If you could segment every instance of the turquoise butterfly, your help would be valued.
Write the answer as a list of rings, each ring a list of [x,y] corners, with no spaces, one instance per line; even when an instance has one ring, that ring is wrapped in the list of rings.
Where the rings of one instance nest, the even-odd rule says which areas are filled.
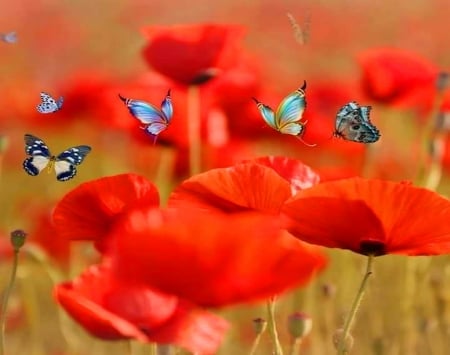
[[[334,136],[350,141],[361,143],[375,143],[380,137],[380,131],[370,122],[370,116],[371,106],[360,106],[357,102],[353,101],[343,106],[338,112],[336,116],[336,122]]]
[[[294,92],[285,97],[275,112],[268,106],[262,103],[255,98],[253,98],[265,122],[274,129],[283,134],[293,135],[307,145],[301,138],[301,136],[304,132],[304,128],[307,121],[301,122],[302,117],[306,106],[305,94],[306,84],[305,80],[303,86],[299,88]]]

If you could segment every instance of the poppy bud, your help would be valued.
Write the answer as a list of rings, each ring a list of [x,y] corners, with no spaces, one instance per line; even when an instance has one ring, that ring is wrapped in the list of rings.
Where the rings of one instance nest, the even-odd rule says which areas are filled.
[[[302,338],[306,336],[310,333],[312,326],[312,320],[310,316],[305,313],[300,312],[296,312],[288,317],[288,330],[292,337],[296,338]]]
[[[337,329],[334,334],[332,340],[334,345],[337,351],[339,349],[341,341],[343,334],[343,329],[341,328],[342,329]],[[344,341],[344,353],[349,353],[352,348],[354,343],[354,339],[352,335],[348,333]]]
[[[257,319],[253,319],[253,328],[255,332],[256,335],[260,335],[261,334],[266,330],[267,326],[267,322],[265,319],[259,318],[255,318]]]
[[[27,233],[22,230],[15,230],[10,233],[11,238],[11,242],[13,246],[15,251],[17,251],[24,245],[26,236],[27,236]]]

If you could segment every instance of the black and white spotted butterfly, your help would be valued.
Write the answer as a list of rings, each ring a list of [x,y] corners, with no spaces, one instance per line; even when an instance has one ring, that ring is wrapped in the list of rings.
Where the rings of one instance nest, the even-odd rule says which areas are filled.
[[[24,169],[29,175],[36,176],[43,170],[47,168],[49,172],[54,168],[57,180],[64,181],[71,179],[76,175],[77,171],[75,166],[81,164],[87,154],[91,151],[91,147],[84,145],[76,146],[68,149],[56,156],[51,155],[48,146],[40,139],[30,134],[25,134],[25,153],[30,156],[24,160],[23,165]]]
[[[350,141],[362,143],[375,143],[380,137],[379,130],[370,122],[370,114],[371,106],[359,106],[358,102],[353,101],[343,106],[338,112],[336,118],[335,130],[333,136],[341,138]]]
[[[43,114],[52,113],[53,113],[61,109],[63,104],[64,99],[62,96],[57,100],[56,100],[48,94],[44,92],[41,92],[40,95],[41,99],[41,103],[36,107],[38,112]]]

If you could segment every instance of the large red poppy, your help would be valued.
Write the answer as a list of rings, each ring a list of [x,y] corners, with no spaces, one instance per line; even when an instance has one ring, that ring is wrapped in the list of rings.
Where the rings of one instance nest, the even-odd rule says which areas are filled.
[[[123,339],[134,339],[145,342],[169,343],[183,347],[192,352],[208,354],[215,353],[220,344],[228,325],[226,321],[212,314],[174,296],[165,294],[144,285],[130,282],[122,283],[111,274],[110,267],[106,264],[92,266],[76,279],[72,281],[57,285],[54,290],[55,297],[59,304],[82,326],[93,335],[102,339],[110,340]]]
[[[283,157],[266,157],[240,163],[228,168],[215,169],[191,177],[178,186],[170,196],[168,205],[172,207],[180,207],[189,204],[205,209],[213,209],[228,212],[238,212],[248,210],[256,210],[268,213],[277,214],[285,201],[292,195],[292,191],[305,186],[310,186],[318,182],[318,177],[314,172],[299,161]]]
[[[115,273],[124,280],[135,280],[203,306],[221,306],[264,299],[289,289],[306,283],[314,273],[325,266],[325,258],[318,250],[294,238],[280,228],[279,220],[253,212],[240,214],[225,214],[186,209],[161,210],[144,207],[140,207],[128,213],[115,225],[111,238],[116,242],[108,255],[112,260]]]
[[[432,63],[414,53],[398,49],[388,48],[379,48],[366,51],[360,54],[358,59],[362,70],[362,83],[367,95],[374,100],[399,106],[423,109],[430,109],[436,89],[436,81],[438,77],[438,68]]]
[[[83,183],[67,194],[63,198],[56,206],[53,215],[53,219],[55,227],[60,237],[69,240],[93,240],[98,250],[103,252],[106,247],[105,239],[116,216],[123,212],[128,206],[139,201],[144,201],[150,205],[155,206],[159,206],[159,195],[155,186],[145,178],[141,176],[133,174],[123,174],[119,175],[106,177]]]
[[[179,83],[186,85],[198,84],[204,82],[213,77],[219,72],[232,64],[238,48],[238,42],[242,38],[244,31],[243,27],[232,25],[204,24],[180,25],[167,27],[163,26],[149,26],[142,29],[149,42],[143,51],[144,58],[153,69]]]
[[[386,254],[423,255],[444,254],[450,252],[450,201],[429,190],[412,186],[411,184],[359,178],[353,178],[323,183],[299,192],[283,206],[283,212],[288,218],[288,230],[297,237],[308,242],[328,247],[348,249],[358,253],[381,255]]]

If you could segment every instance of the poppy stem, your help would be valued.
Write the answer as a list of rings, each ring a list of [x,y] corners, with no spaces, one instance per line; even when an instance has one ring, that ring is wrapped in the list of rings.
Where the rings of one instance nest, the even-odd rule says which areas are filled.
[[[445,140],[447,133],[445,128],[444,115],[440,112],[440,108],[444,99],[444,93],[449,81],[449,73],[441,73],[438,77],[436,85],[436,95],[430,115],[429,122],[433,122],[434,126],[431,135],[431,141],[429,147],[429,154],[431,161],[425,183],[425,188],[432,190],[436,190],[441,180],[442,174],[442,161],[445,149]]]
[[[253,342],[251,349],[249,353],[249,355],[255,355],[261,339],[263,333],[259,333],[261,334],[257,334]]]
[[[190,85],[188,88],[188,109],[187,116],[188,130],[189,152],[190,176],[200,173],[201,169],[201,143],[200,134],[201,124],[200,101],[200,91],[199,86],[195,85]]]
[[[273,353],[275,355],[282,355],[283,353],[281,345],[278,337],[278,333],[276,328],[275,315],[275,306],[276,302],[275,297],[273,297],[268,301],[267,305],[268,321],[268,326],[270,337],[271,335],[272,342],[273,348],[274,346]]]
[[[0,355],[2,355],[5,353],[4,344],[5,333],[6,319],[6,314],[8,303],[14,284],[16,276],[18,263],[18,259],[19,249],[15,248],[13,256],[13,265],[9,282],[7,287],[4,293],[0,314],[0,325],[1,329],[0,334]]]
[[[289,353],[289,355],[296,355],[300,354],[299,349],[300,351],[300,346],[302,342],[303,338],[302,337],[298,337],[294,339],[293,338],[291,349]]]
[[[367,263],[366,272],[362,281],[360,287],[356,296],[354,300],[349,314],[348,315],[344,325],[343,331],[339,340],[337,348],[338,352],[336,353],[339,355],[343,355],[348,354],[349,349],[345,346],[349,343],[347,343],[347,338],[354,322],[358,310],[363,296],[366,288],[369,277],[372,273],[372,267],[374,256],[369,254],[367,258]]]

